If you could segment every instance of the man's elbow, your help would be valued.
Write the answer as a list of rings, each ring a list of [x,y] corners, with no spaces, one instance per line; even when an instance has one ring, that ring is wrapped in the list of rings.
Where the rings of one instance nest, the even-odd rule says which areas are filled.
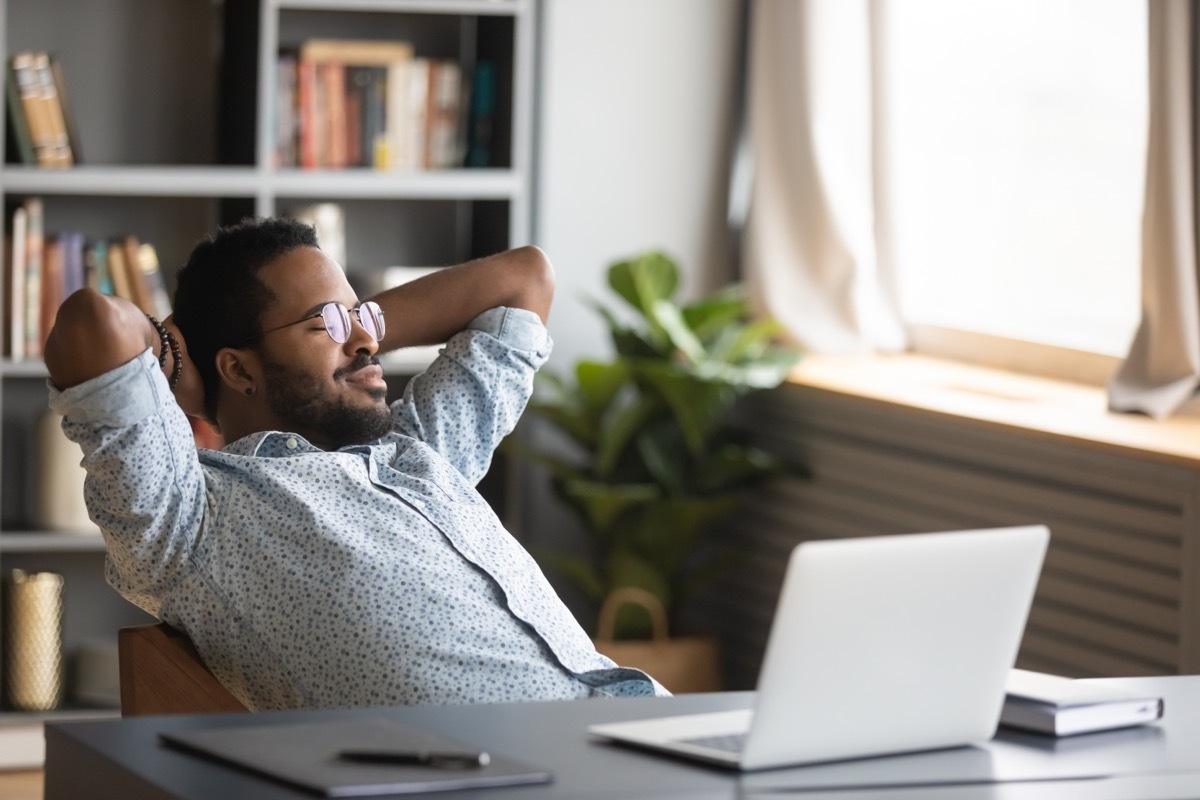
[[[521,266],[521,296],[516,304],[538,314],[545,323],[548,319],[555,291],[555,272],[550,259],[542,249],[534,245],[527,245],[514,251]]]
[[[44,359],[52,382],[62,390],[104,372],[134,357],[147,346],[143,329],[148,327],[144,317],[135,307],[86,288],[72,293],[58,309],[54,325],[44,345]]]

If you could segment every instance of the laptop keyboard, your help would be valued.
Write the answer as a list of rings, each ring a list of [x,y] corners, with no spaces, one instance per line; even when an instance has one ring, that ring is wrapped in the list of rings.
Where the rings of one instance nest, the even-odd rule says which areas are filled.
[[[747,733],[726,734],[677,740],[682,744],[693,745],[733,753],[740,753],[743,749]]]

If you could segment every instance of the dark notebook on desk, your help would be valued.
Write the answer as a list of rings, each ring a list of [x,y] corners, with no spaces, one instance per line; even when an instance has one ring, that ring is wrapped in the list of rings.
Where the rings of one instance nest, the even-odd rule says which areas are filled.
[[[170,746],[227,763],[326,797],[357,797],[388,794],[404,794],[459,789],[549,782],[552,778],[547,771],[491,753],[486,766],[462,768],[440,766],[351,762],[338,756],[341,752],[356,750],[387,750],[416,753],[470,752],[476,750],[454,740],[380,718],[369,718],[310,723],[231,727],[159,733],[160,738]]]

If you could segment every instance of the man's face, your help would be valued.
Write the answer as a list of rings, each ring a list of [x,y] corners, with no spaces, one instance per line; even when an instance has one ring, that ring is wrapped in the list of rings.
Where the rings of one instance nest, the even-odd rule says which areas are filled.
[[[277,297],[262,313],[262,330],[269,331],[258,344],[266,402],[276,428],[300,434],[318,446],[329,449],[375,440],[390,430],[391,414],[386,402],[386,387],[376,355],[378,345],[351,312],[351,331],[347,342],[338,344],[328,335],[320,318],[288,325],[315,313],[327,302],[339,302],[352,309],[358,301],[341,268],[318,248],[303,247],[293,250],[262,268],[258,277]]]

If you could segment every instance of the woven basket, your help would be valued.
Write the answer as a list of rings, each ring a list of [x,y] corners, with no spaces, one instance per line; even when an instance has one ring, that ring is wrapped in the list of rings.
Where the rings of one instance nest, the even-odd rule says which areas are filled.
[[[613,591],[605,600],[600,610],[595,645],[597,650],[622,666],[640,669],[648,673],[674,694],[718,691],[722,689],[717,642],[710,636],[669,637],[666,612],[657,597],[645,590],[633,587],[622,587]],[[627,602],[646,608],[652,623],[652,638],[648,640],[614,640],[612,636],[617,612]]]

